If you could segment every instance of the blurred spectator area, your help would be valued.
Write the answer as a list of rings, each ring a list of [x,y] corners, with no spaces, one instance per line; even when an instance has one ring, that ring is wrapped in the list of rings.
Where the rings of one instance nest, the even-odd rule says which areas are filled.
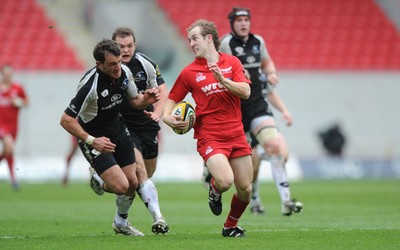
[[[195,20],[201,18],[210,20],[215,22],[221,36],[230,31],[230,27],[227,16],[233,6],[247,7],[251,10],[252,18],[252,32],[260,34],[264,37],[271,55],[279,69],[334,70],[400,70],[400,37],[399,32],[394,25],[374,0],[260,0],[244,1],[234,0],[226,1],[202,0],[200,5],[198,1],[184,0],[156,0],[165,11],[169,19],[175,24],[182,36],[186,39],[186,28]]]
[[[46,14],[40,5],[34,0],[1,0],[0,9],[0,65],[4,63],[11,63],[16,69],[23,70],[83,70],[83,65],[77,57],[75,52],[69,47],[61,33],[55,27],[54,23]]]

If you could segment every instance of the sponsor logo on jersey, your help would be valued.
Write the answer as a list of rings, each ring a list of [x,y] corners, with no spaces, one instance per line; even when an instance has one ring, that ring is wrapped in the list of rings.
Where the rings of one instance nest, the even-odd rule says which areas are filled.
[[[255,54],[260,54],[259,46],[258,45],[254,45],[252,48],[252,53]]]
[[[133,76],[128,77],[130,78],[125,78],[120,87],[120,88],[122,91],[126,91],[127,87],[128,89],[129,82],[133,82],[131,83],[134,84],[134,81]]]
[[[244,62],[243,67],[247,69],[248,68],[257,68],[261,67],[261,62],[256,62],[254,63],[245,63]]]
[[[121,102],[122,104],[123,99],[121,94],[115,94],[110,98],[112,99],[110,99],[112,103],[107,106],[101,108],[101,110],[107,110],[113,108],[115,106],[120,104]]]
[[[232,66],[230,66],[230,67],[222,69],[221,70],[222,73],[225,74],[233,72],[232,71]]]
[[[248,56],[246,59],[247,63],[251,64],[255,62],[256,60],[257,59],[253,56]]]
[[[214,149],[210,146],[209,145],[206,149],[205,153],[206,155],[210,154],[213,150]]]
[[[236,53],[236,56],[241,56],[245,55],[245,52],[243,47],[239,46],[237,47],[234,48],[234,49]]]
[[[76,111],[76,106],[74,104],[70,104],[69,107],[70,110],[75,114],[79,113]]]
[[[206,85],[201,88],[206,95],[207,96],[211,94],[222,92],[223,92],[227,91],[226,87],[222,84],[220,83],[213,83]]]
[[[156,73],[157,77],[160,77],[161,76],[161,72],[158,65],[156,65]]]
[[[114,94],[111,98],[111,102],[114,102],[120,99],[121,99],[122,96],[119,94]]]
[[[97,149],[92,149],[91,152],[93,154],[94,158],[96,158],[102,153],[96,150]]]
[[[146,76],[144,72],[145,71],[140,71],[136,73],[135,78],[135,82],[144,81],[146,81]]]
[[[104,97],[108,96],[109,92],[108,93],[108,89],[105,89],[102,93],[101,91],[101,96]]]
[[[206,76],[201,73],[197,73],[196,76],[196,82],[198,82],[202,81],[206,79]]]

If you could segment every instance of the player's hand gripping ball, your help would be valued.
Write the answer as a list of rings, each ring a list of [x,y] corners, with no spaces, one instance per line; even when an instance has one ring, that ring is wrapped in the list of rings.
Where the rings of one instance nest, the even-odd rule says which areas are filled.
[[[180,116],[183,121],[187,121],[188,123],[187,127],[184,129],[173,129],[174,132],[178,134],[185,134],[190,131],[193,127],[195,122],[196,116],[194,107],[188,102],[184,101],[177,103],[176,105],[173,110],[172,109],[171,115],[176,115]]]

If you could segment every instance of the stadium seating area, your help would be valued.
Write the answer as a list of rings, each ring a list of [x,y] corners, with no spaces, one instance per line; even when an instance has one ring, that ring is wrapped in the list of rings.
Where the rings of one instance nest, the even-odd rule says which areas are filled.
[[[83,69],[83,65],[78,59],[74,51],[66,44],[65,40],[58,30],[49,28],[54,24],[46,15],[43,9],[37,4],[35,0],[23,0],[19,1],[11,0],[2,0],[0,7],[0,35],[1,39],[0,54],[0,65],[4,63],[11,63],[16,69],[29,70],[79,70]]]
[[[233,6],[240,6],[250,8],[252,15],[252,32],[261,34],[266,41],[270,53],[279,69],[332,70],[400,70],[400,36],[397,29],[376,3],[372,0],[257,0],[241,1],[237,0],[225,1],[203,0],[201,2],[188,0],[157,0],[160,7],[165,10],[167,16],[175,24],[182,36],[186,37],[186,29],[195,19],[203,18],[215,22],[221,36],[230,31],[227,15]]]

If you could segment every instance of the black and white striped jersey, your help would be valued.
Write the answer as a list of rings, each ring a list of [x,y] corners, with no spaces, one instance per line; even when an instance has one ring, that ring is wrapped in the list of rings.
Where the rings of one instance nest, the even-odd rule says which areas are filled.
[[[116,80],[111,78],[96,67],[93,68],[87,72],[80,81],[78,87],[76,95],[64,112],[72,117],[78,117],[78,121],[85,131],[96,137],[97,136],[103,136],[112,132],[120,121],[120,107],[124,99],[134,97],[138,95],[136,86],[134,82],[132,74],[128,67],[122,65],[121,77]]]
[[[221,41],[220,51],[226,53],[236,56],[241,62],[243,66],[249,73],[252,84],[250,84],[251,88],[251,94],[248,100],[241,100],[243,104],[252,103],[256,101],[260,98],[264,98],[268,90],[267,77],[263,72],[261,66],[262,59],[269,58],[269,55],[264,40],[261,36],[253,34],[249,34],[249,38],[246,42],[242,40],[230,33],[224,36]]]
[[[127,65],[132,73],[139,93],[143,93],[146,89],[164,84],[165,82],[162,76],[159,68],[157,64],[148,57],[142,53],[136,52],[129,63]],[[146,130],[151,129],[158,130],[160,129],[159,124],[151,119],[144,115],[143,110],[138,110],[129,105],[129,103],[124,99],[121,109],[121,113],[124,119],[124,121],[129,130],[135,131],[136,130]],[[154,111],[154,105],[150,105],[145,109],[148,111]]]

